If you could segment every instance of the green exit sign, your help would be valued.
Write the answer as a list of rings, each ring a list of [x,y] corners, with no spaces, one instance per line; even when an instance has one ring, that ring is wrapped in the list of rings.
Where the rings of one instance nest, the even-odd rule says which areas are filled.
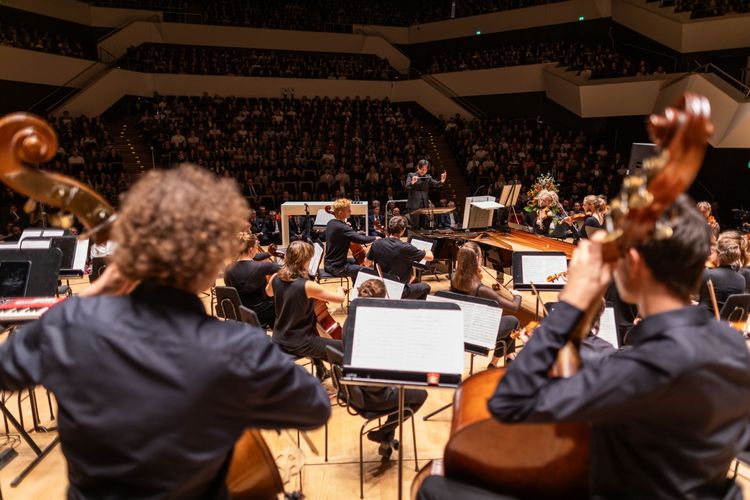
[[[584,21],[585,19],[585,17],[583,16],[579,16],[578,19],[578,21]]]

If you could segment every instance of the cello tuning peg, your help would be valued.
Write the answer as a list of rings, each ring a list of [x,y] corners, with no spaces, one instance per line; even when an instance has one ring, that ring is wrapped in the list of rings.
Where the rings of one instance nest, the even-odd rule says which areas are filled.
[[[657,240],[663,240],[671,238],[673,234],[673,229],[671,226],[661,223],[657,223],[655,227],[654,234],[654,238]]]
[[[37,206],[37,201],[33,199],[29,198],[24,205],[23,209],[25,213],[30,214],[35,211],[35,210]]]
[[[74,218],[72,214],[55,214],[53,215],[49,215],[49,220],[51,225],[65,229],[70,229],[73,225]]]

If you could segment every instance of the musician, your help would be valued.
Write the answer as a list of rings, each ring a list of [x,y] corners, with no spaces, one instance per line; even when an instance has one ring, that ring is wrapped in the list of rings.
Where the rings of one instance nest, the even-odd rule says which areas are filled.
[[[388,232],[388,237],[376,241],[371,245],[366,258],[375,263],[383,273],[388,273],[398,276],[400,282],[405,285],[401,298],[421,300],[425,300],[432,288],[427,283],[410,283],[414,263],[424,260],[428,262],[432,261],[434,257],[430,250],[421,250],[409,243],[400,240],[406,230],[407,224],[406,218],[402,216],[396,216],[389,219]]]
[[[456,268],[452,276],[450,292],[458,293],[493,300],[502,308],[502,314],[496,341],[496,347],[490,362],[488,368],[496,367],[503,353],[500,346],[504,343],[507,347],[505,354],[509,355],[515,351],[515,342],[509,338],[510,333],[519,327],[519,322],[517,318],[506,313],[519,311],[522,300],[521,293],[511,289],[512,300],[505,299],[493,290],[482,283],[482,255],[481,250],[476,243],[469,242],[459,248],[456,259]]]
[[[712,209],[710,203],[706,201],[702,201],[697,203],[697,208],[705,218],[711,233],[712,241],[716,241],[719,235],[720,227],[714,216],[712,214]]]
[[[389,411],[398,412],[398,391],[396,387],[372,387],[362,386],[364,405],[357,410],[377,412]],[[382,426],[375,428],[367,433],[367,439],[380,444],[378,454],[385,460],[389,459],[394,449],[398,449],[399,441],[394,439],[398,421],[398,413],[388,416]],[[363,282],[358,289],[358,296],[365,298],[386,298],[386,289],[384,283],[377,279],[370,279]],[[427,391],[419,389],[404,389],[404,407],[411,409],[414,414],[420,409],[426,400],[428,395]],[[332,359],[330,355],[328,360],[341,366],[343,362],[342,350]],[[344,326],[345,331],[353,329],[353,322],[347,320]],[[405,412],[403,417],[407,418],[411,413]]]
[[[740,246],[734,238],[720,236],[716,244],[715,267],[710,269],[705,269],[699,295],[700,304],[713,312],[713,304],[707,284],[708,280],[712,281],[719,312],[731,294],[741,294],[745,292],[746,285],[745,278],[737,272],[742,256]]]
[[[225,271],[224,280],[226,286],[233,287],[237,290],[242,304],[255,312],[262,326],[272,328],[275,320],[275,308],[274,301],[267,296],[264,290],[267,283],[267,277],[277,273],[281,267],[277,264],[273,263],[269,254],[264,254],[268,257],[264,260],[259,261],[255,258],[261,251],[258,239],[254,234],[240,233],[240,251],[238,260]]]
[[[369,230],[370,236],[375,236],[384,237],[385,233],[383,232],[384,226],[384,218],[380,211],[380,205],[379,202],[377,206],[373,206],[371,214],[368,217]]]
[[[351,199],[341,198],[334,202],[332,209],[335,217],[327,223],[325,235],[326,249],[324,264],[324,269],[329,273],[335,276],[346,276],[354,278],[360,270],[368,266],[358,265],[353,258],[347,258],[351,242],[362,244],[370,243],[376,240],[377,236],[366,236],[355,231],[346,221],[351,215]]]
[[[588,238],[587,227],[591,227],[597,229],[604,227],[604,202],[597,195],[588,195],[584,198],[582,206],[585,216],[583,223],[578,231],[579,238]],[[567,223],[572,225],[574,218],[570,216],[562,220]]]
[[[406,184],[406,188],[408,192],[407,211],[411,212],[418,209],[429,207],[429,193],[430,189],[440,188],[445,182],[447,178],[447,172],[442,172],[439,182],[426,173],[429,171],[429,164],[428,160],[423,159],[418,161],[417,165],[416,172],[411,172],[407,175]],[[423,216],[410,216],[413,229],[421,229],[427,225],[427,218]]]
[[[671,238],[653,239],[629,251],[614,265],[604,263],[600,241],[580,241],[569,267],[568,282],[557,305],[508,369],[488,407],[503,422],[588,422],[592,425],[590,491],[593,498],[742,498],[738,487],[726,477],[730,463],[746,443],[750,402],[750,359],[743,337],[727,325],[714,320],[703,308],[690,307],[690,295],[699,285],[709,247],[709,233],[703,218],[685,197],[680,197],[659,221],[673,230]],[[582,366],[574,377],[562,379],[549,378],[548,369],[583,313],[599,297],[611,279],[613,269],[616,286],[623,299],[636,304],[643,319],[628,335],[628,348]]]
[[[284,351],[297,356],[312,358],[316,367],[316,372],[319,379],[323,380],[328,374],[320,359],[326,359],[326,346],[331,346],[339,350],[343,350],[342,341],[317,336],[313,299],[340,304],[347,298],[343,288],[338,287],[335,293],[309,279],[308,268],[314,254],[314,247],[309,243],[299,240],[291,243],[287,250],[283,266],[278,273],[274,274],[265,289],[267,296],[274,297],[276,317],[272,338]]]
[[[750,293],[750,243],[747,235],[738,231],[730,230],[721,233],[719,238],[727,238],[735,241],[740,250],[739,274],[743,276],[746,282],[745,293]]]
[[[217,177],[204,169],[184,164],[172,170],[150,170],[128,191],[111,231],[117,246],[111,263],[98,281],[76,297],[69,298],[11,335],[0,347],[0,386],[4,390],[17,390],[42,384],[54,393],[59,405],[59,435],[68,470],[69,498],[139,497],[144,498],[226,498],[225,476],[233,445],[246,427],[309,429],[322,426],[330,415],[330,404],[323,387],[270,341],[264,331],[239,322],[224,322],[207,315],[198,294],[211,286],[226,259],[237,254],[237,235],[246,220],[248,207],[234,182]]]
[[[448,213],[439,215],[440,219],[439,226],[441,228],[455,230],[459,227],[458,212],[457,214],[455,203],[454,201],[450,201],[447,203],[447,207],[452,209],[452,211]]]
[[[537,208],[530,213],[527,219],[533,227],[535,233],[539,234],[548,235],[551,230],[552,224],[556,217],[555,210],[559,202],[558,194],[554,192],[544,189],[536,195],[536,202]]]

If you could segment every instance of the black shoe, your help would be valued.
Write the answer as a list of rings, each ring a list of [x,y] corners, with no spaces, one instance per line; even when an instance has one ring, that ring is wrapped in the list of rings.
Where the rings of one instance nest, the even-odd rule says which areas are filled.
[[[393,447],[391,445],[390,441],[383,441],[380,445],[378,450],[378,454],[380,455],[382,460],[385,461],[389,460],[391,455],[393,451]]]

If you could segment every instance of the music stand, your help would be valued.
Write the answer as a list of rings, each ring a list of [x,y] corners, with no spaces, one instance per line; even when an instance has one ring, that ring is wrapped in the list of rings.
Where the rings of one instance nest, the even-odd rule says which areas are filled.
[[[48,239],[46,248],[32,248],[4,249],[0,250],[0,259],[3,263],[10,262],[28,262],[29,266],[27,281],[24,291],[23,297],[52,297],[56,295],[60,264],[63,255],[60,249],[51,247]]]
[[[508,216],[512,213],[516,222],[518,218],[515,208],[522,190],[522,185],[516,181],[512,183],[503,185],[498,201],[502,205],[510,209]]]
[[[407,300],[358,298],[351,303],[349,320],[354,327],[345,329],[343,374],[342,384],[382,387],[395,387],[398,391],[398,414],[399,442],[403,444],[404,400],[404,389],[409,388],[439,387],[456,388],[460,382],[463,369],[463,314],[457,304]],[[403,479],[403,446],[399,446],[398,465],[398,498],[402,499]]]
[[[449,213],[455,210],[454,208],[446,207],[425,207],[414,210],[409,213],[409,216],[418,216],[425,215],[429,217],[436,215],[440,215]]]

